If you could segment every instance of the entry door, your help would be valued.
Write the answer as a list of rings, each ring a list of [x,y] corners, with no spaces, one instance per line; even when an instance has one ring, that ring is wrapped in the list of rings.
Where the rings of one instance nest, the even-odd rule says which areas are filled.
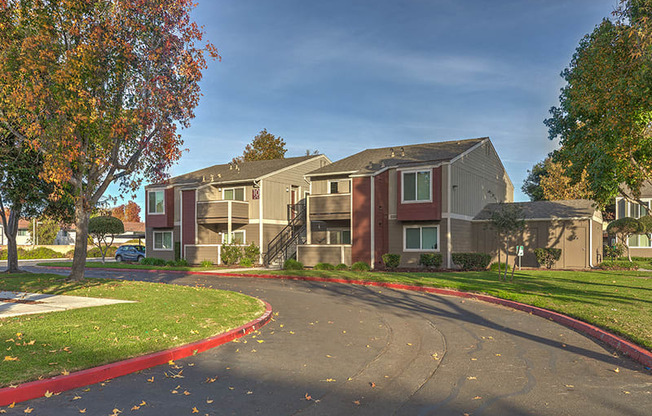
[[[564,261],[564,267],[569,268],[584,268],[588,266],[586,259],[588,247],[587,228],[586,226],[567,226],[564,231],[563,237],[564,241],[564,249],[562,252],[562,258]]]

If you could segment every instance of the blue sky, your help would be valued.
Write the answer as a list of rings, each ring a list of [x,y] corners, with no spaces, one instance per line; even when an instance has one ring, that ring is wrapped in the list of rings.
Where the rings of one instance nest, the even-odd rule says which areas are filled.
[[[187,150],[170,172],[173,176],[231,160],[263,128],[287,141],[288,156],[304,155],[307,149],[317,149],[334,161],[367,148],[490,136],[515,186],[515,200],[528,200],[520,189],[528,170],[558,145],[547,138],[547,130],[543,123],[550,107],[558,103],[559,89],[564,85],[559,73],[568,65],[579,40],[612,12],[618,0],[366,0],[299,1],[295,0],[201,0],[193,15],[223,56],[222,62],[211,62],[202,82],[203,96],[191,128],[181,131]],[[137,202],[144,206],[144,191],[139,192]]]

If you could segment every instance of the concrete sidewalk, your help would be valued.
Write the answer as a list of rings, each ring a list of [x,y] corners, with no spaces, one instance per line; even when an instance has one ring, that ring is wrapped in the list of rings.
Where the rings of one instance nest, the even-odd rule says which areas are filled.
[[[0,291],[0,318],[5,318],[29,314],[46,313],[88,307],[100,306],[121,303],[134,303],[134,301],[73,296],[61,295],[51,295],[20,292]]]

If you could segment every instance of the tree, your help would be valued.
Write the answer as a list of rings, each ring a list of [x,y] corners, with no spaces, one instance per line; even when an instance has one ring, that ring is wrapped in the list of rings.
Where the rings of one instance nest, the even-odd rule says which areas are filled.
[[[116,217],[108,216],[98,216],[96,217],[90,218],[88,226],[89,235],[92,236],[94,244],[99,247],[102,257],[102,262],[105,263],[105,256],[109,248],[113,243],[115,236],[124,233],[124,226],[122,221]]]
[[[140,214],[141,208],[136,202],[132,201],[128,201],[128,203],[117,206],[111,209],[111,215],[125,222],[140,222]]]
[[[163,0],[152,2],[133,0],[103,0],[91,2],[69,2],[14,0],[0,0],[0,26],[2,30],[0,43],[0,124],[22,142],[27,142],[44,156],[44,175],[58,184],[70,183],[73,189],[76,231],[75,253],[70,278],[76,280],[83,278],[86,257],[89,217],[93,209],[111,183],[118,182],[122,191],[135,190],[143,180],[160,181],[166,177],[166,169],[180,157],[181,138],[176,127],[188,127],[200,97],[199,81],[206,66],[205,54],[220,59],[211,43],[199,47],[204,32],[190,18],[192,0]]]
[[[19,272],[17,247],[16,240],[19,218],[24,217],[37,217],[45,214],[59,220],[69,220],[72,208],[69,191],[65,186],[57,193],[54,186],[42,178],[44,158],[31,148],[28,143],[20,143],[15,136],[0,125],[0,217],[7,239],[7,272],[12,273]]]
[[[287,150],[285,141],[280,137],[276,137],[265,129],[264,129],[255,136],[251,143],[246,146],[242,156],[237,157],[232,160],[235,163],[246,161],[268,160],[277,159],[283,159]]]
[[[496,231],[498,235],[498,239],[502,244],[503,247],[499,247],[498,252],[498,263],[501,264],[501,250],[504,246],[506,254],[505,270],[503,279],[506,281],[509,252],[509,241],[512,234],[524,228],[525,222],[522,209],[516,204],[504,203],[500,202],[496,210],[492,212],[490,221],[491,225]],[[499,266],[499,281],[501,278],[501,269]],[[513,272],[512,279],[513,281]]]
[[[629,243],[629,238],[634,235],[638,234],[642,234],[646,232],[645,227],[638,219],[630,217],[624,217],[611,222],[607,227],[606,231],[607,231],[609,235],[616,235],[617,239],[619,237],[627,249],[628,260],[631,262],[631,257]]]
[[[652,178],[652,78],[652,0],[621,0],[620,6],[615,12],[615,21],[605,19],[591,33],[582,39],[569,66],[561,74],[568,84],[561,90],[559,106],[550,108],[551,117],[544,121],[549,129],[549,139],[559,138],[562,146],[558,154],[558,160],[571,163],[564,166],[573,183],[579,182],[586,171],[592,200],[604,207],[619,194],[626,195],[625,186],[631,190],[634,199],[639,199],[641,185]]]
[[[40,217],[36,222],[36,234],[35,238],[30,236],[30,240],[33,244],[42,245],[52,245],[55,241],[58,234],[61,228],[59,222],[51,218],[45,217]]]
[[[586,199],[591,197],[588,180],[585,172],[582,174],[579,182],[575,183],[566,174],[566,170],[563,164],[553,161],[556,153],[552,152],[547,158],[533,166],[532,170],[528,170],[528,176],[524,181],[522,191],[530,197],[531,201],[552,200]]]

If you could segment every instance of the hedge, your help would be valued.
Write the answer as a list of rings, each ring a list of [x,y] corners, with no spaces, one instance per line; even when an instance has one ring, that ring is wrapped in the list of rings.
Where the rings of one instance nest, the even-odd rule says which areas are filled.
[[[459,266],[465,270],[483,270],[487,268],[491,260],[491,255],[484,253],[452,253],[452,259],[453,263]]]

